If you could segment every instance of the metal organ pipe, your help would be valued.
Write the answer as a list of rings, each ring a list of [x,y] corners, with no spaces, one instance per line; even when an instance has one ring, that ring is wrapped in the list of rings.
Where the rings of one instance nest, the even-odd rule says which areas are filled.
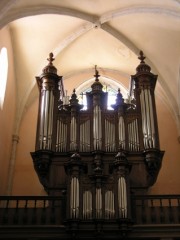
[[[118,127],[119,131],[119,146],[121,146],[123,150],[124,148],[125,150],[125,129],[124,120],[122,116],[119,117],[119,123],[118,121],[119,129]]]
[[[97,116],[96,111],[96,107],[95,105],[93,112],[93,130],[94,144],[94,149],[98,148],[97,147],[96,145],[97,143],[97,132],[96,121],[97,117],[96,114]]]
[[[148,135],[147,128],[146,119],[145,108],[144,104],[145,106],[144,99],[144,92],[145,91],[141,90],[140,97],[141,107],[142,123],[142,127],[144,138],[144,147],[147,148],[148,148],[148,141],[147,143]]]
[[[67,124],[62,124],[64,125],[63,130],[64,128],[63,142],[62,141],[63,145],[63,150],[66,151],[66,147],[67,137]]]
[[[95,107],[94,105],[93,116],[93,128],[94,144],[94,149],[96,150],[100,150],[102,147],[102,134],[101,117],[101,111],[100,106],[96,105]]]
[[[73,218],[78,218],[79,216],[79,181],[77,177],[73,177],[71,180],[71,191],[70,206],[71,211],[70,212],[70,217]]]
[[[44,126],[43,130],[44,140],[44,149],[46,148],[47,144],[47,133],[48,119],[48,112],[49,98],[49,91],[46,91],[45,94],[45,99],[44,114]]]
[[[129,149],[132,150],[132,146],[131,143],[132,145],[131,138],[131,131],[130,124],[128,124],[128,134],[129,140],[128,138],[129,142]]]
[[[141,150],[140,149],[139,137],[138,128],[138,121],[136,118],[135,122],[135,126],[136,132],[135,130],[136,136],[136,141],[137,151]]]
[[[57,127],[56,140],[56,152],[58,152],[59,148],[58,143],[59,145],[59,120],[57,120]]]
[[[109,142],[108,140],[109,134],[109,130],[108,132],[109,128],[108,130],[108,124],[106,118],[105,121],[105,147],[107,152],[109,149],[109,145],[108,147]]]
[[[78,218],[79,214],[79,181],[77,177],[76,179],[76,191],[77,189],[76,196],[76,208],[77,214],[76,214]]]
[[[63,121],[58,119],[57,122],[57,128],[56,143],[56,152],[62,152],[66,151],[67,139],[67,124],[65,123],[63,123]]]
[[[102,146],[102,127],[101,114],[101,110],[99,106],[98,108],[98,126],[99,134],[98,132],[99,140],[99,147],[101,150]]]
[[[83,218],[86,219],[86,192],[83,192]]]
[[[53,120],[54,101],[54,97],[53,92],[52,90],[43,90],[43,92],[41,100],[41,105],[40,122],[40,126],[39,141],[39,145],[40,149],[51,149],[52,147],[52,138]]]
[[[115,151],[115,125],[106,119],[105,120],[105,147],[107,152],[110,152]]]
[[[155,148],[156,144],[155,139],[155,132],[154,119],[153,108],[152,104],[152,100],[150,90],[148,92],[149,99],[150,115],[151,126],[152,140],[153,147]]]
[[[107,191],[105,194],[105,217],[108,219],[110,219],[114,217],[115,210],[114,209],[114,193],[111,191]]]
[[[133,150],[136,151],[137,151],[137,147],[136,138],[136,132],[135,125],[135,121],[133,121],[131,125],[132,125],[132,138]]]
[[[130,125],[131,131],[131,137],[132,149],[134,152],[134,133],[133,129],[134,131],[133,126],[133,121]]]
[[[70,133],[71,131],[70,138],[70,150],[76,150],[77,146],[77,141],[76,143],[77,137],[77,127],[76,118],[73,116],[72,115],[71,122],[71,126]]]
[[[40,126],[39,130],[40,128],[39,135],[39,148],[42,149],[43,149],[43,137],[44,139],[43,133],[43,129],[44,115],[44,105],[45,91],[43,91],[41,99],[41,106],[40,121]]]
[[[154,119],[153,112],[151,95],[150,93],[150,89],[142,89],[141,92],[140,97],[141,107],[142,117],[142,121],[143,127],[142,125],[143,130],[144,140],[144,147],[147,148],[155,148],[155,136]]]
[[[73,178],[71,181],[70,189],[71,187],[70,194],[71,194],[70,201],[70,216],[72,219],[73,213],[73,197],[74,199],[73,192]]]
[[[120,218],[127,218],[127,195],[126,186],[126,182],[124,177],[120,177],[118,180],[118,198],[119,214]]]
[[[87,151],[90,151],[90,120],[88,120],[86,126],[87,124],[86,130],[86,134],[87,132],[86,137],[86,143]]]
[[[128,134],[129,146],[129,150],[132,151],[138,151],[140,150],[139,145],[139,140],[138,127],[138,123],[137,119],[133,120],[132,122],[128,123]]]
[[[53,112],[54,100],[53,93],[54,92],[50,91],[50,95],[49,108],[49,114],[48,129],[48,149],[51,149],[52,143],[52,138],[53,122]]]
[[[89,191],[85,191],[83,194],[83,218],[86,219],[91,219],[92,217],[92,193]]]
[[[91,151],[90,150],[90,120],[87,120],[87,121],[81,124],[80,127],[80,151],[85,152]]]
[[[131,129],[132,139],[132,149],[134,152],[135,148],[134,136],[135,138],[133,124],[134,123],[133,121],[130,125]]]
[[[96,188],[96,218],[101,218],[102,216],[102,197],[101,188]]]
[[[149,105],[148,96],[147,89],[144,90],[145,100],[146,115],[146,119],[148,134],[148,145],[151,149],[152,147],[152,143],[151,139],[152,141],[151,135],[151,131],[150,120],[149,109]]]

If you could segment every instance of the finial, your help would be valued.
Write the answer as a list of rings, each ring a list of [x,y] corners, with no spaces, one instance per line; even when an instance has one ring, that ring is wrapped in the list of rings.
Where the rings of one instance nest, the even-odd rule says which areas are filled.
[[[98,70],[97,69],[97,65],[95,65],[95,75],[94,75],[96,79],[96,81],[99,81],[98,77],[100,76]]]
[[[78,104],[79,100],[77,98],[76,91],[77,90],[73,89],[73,92],[71,96],[70,103],[71,107],[73,104],[73,106],[77,105],[78,107]]]
[[[71,97],[74,99],[78,98],[77,97],[75,88],[74,87],[73,92]]]
[[[139,54],[141,55],[137,58],[142,61],[141,62],[141,63],[145,63],[144,60],[146,57],[144,55],[143,51],[141,50]]]
[[[48,60],[50,65],[52,65],[52,62],[56,59],[52,57],[54,56],[52,52],[49,54],[49,58],[46,59]]]
[[[99,91],[102,91],[103,86],[100,82],[99,79],[99,75],[100,77],[98,70],[97,69],[97,65],[95,65],[95,76],[94,74],[95,79],[94,83],[91,85],[92,91],[97,91],[95,92]]]
[[[43,74],[51,73],[56,74],[57,74],[57,70],[55,66],[54,66],[52,62],[53,62],[55,58],[52,56],[54,56],[52,52],[50,53],[49,54],[49,58],[46,59],[50,62],[43,68]]]
[[[125,102],[124,101],[120,88],[118,88],[118,91],[116,101],[116,105],[121,105]]]
[[[139,74],[141,72],[146,72],[146,73],[151,71],[151,69],[149,65],[145,63],[144,59],[146,58],[144,55],[143,51],[141,50],[139,54],[140,56],[138,58],[141,62],[140,63],[137,67],[136,70]]]

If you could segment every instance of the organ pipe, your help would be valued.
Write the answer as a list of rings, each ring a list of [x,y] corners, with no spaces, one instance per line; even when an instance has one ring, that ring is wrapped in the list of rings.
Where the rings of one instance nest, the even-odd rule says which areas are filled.
[[[114,193],[111,191],[106,191],[105,196],[105,216],[108,220],[109,219],[113,218],[115,213],[114,206]]]
[[[79,216],[79,181],[77,177],[73,177],[71,180],[71,186],[70,190],[71,188],[70,195],[70,217],[73,218],[78,218]]]
[[[90,150],[90,120],[87,120],[87,121],[81,124],[80,127],[80,151],[85,152],[91,151]]]
[[[102,132],[101,115],[101,111],[100,106],[96,105],[95,104],[93,111],[93,130],[94,146],[94,150],[101,150],[102,146]]]
[[[102,216],[102,195],[101,188],[96,188],[96,218],[101,218]]]
[[[153,108],[151,95],[150,91],[148,91],[149,103],[150,117],[151,124],[152,138],[152,144],[154,148],[156,145],[155,138],[156,140],[155,136],[155,132],[154,119]]]
[[[119,133],[118,131],[119,135],[118,133],[119,137],[119,147],[120,145],[122,149],[125,149],[125,128],[124,119],[121,115],[119,118],[118,125],[118,129]]]
[[[77,149],[77,125],[75,116],[72,116],[71,120],[70,135],[70,150],[72,151]]]
[[[89,191],[85,191],[83,194],[83,218],[86,219],[91,219],[92,217],[92,193]]]
[[[65,123],[63,123],[63,121],[58,119],[57,122],[57,128],[56,143],[56,152],[64,152],[66,151],[67,141],[67,124]]]
[[[119,213],[119,217],[122,218],[127,218],[127,194],[126,185],[126,181],[124,177],[120,177],[118,180],[118,201]]]
[[[115,151],[115,125],[106,119],[105,120],[105,148],[107,152],[111,152]]]
[[[52,138],[53,122],[53,118],[54,102],[54,98],[53,91],[51,90],[43,90],[41,101],[40,121],[39,134],[39,148],[42,149],[46,149],[51,150],[52,146]]]
[[[141,110],[142,116],[142,125],[144,140],[144,145],[145,149],[150,148],[155,148],[155,135],[154,118],[153,111],[151,94],[150,93],[150,89],[142,89],[140,95]]]
[[[139,145],[139,140],[138,127],[138,123],[137,119],[133,120],[132,122],[128,123],[128,134],[129,146],[129,150],[132,151],[138,151],[140,150]]]

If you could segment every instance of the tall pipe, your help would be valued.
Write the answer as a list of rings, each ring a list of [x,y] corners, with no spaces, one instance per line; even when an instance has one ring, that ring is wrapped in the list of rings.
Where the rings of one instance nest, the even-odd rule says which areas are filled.
[[[94,145],[94,149],[96,150],[100,150],[102,146],[102,134],[101,117],[101,110],[99,106],[97,104],[95,107],[94,105],[93,116],[93,131]]]
[[[156,145],[155,138],[155,133],[154,118],[153,111],[152,100],[150,90],[148,90],[149,104],[150,117],[151,125],[151,130],[152,142],[154,149]]]
[[[146,118],[145,109],[144,94],[144,92],[145,91],[141,90],[140,99],[141,105],[142,121],[142,125],[144,140],[144,147],[147,148],[148,148],[148,136],[147,125],[146,120],[147,122]]]
[[[124,120],[122,116],[120,116],[119,119],[118,124],[119,138],[119,147],[120,145],[122,149],[125,149],[125,129]]]
[[[118,181],[118,198],[119,214],[120,218],[127,218],[127,197],[126,182],[124,177],[120,177]]]

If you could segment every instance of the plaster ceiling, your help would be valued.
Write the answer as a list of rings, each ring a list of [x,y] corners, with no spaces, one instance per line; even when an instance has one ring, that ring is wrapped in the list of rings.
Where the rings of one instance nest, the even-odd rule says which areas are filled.
[[[71,85],[78,88],[78,84],[71,82],[72,75],[76,75],[77,79],[81,76],[85,76],[82,82],[92,78],[95,64],[99,67],[100,74],[107,78],[114,73],[126,80],[125,86],[128,87],[130,75],[134,75],[136,67],[139,63],[137,56],[141,49],[146,56],[146,61],[151,67],[153,72],[159,76],[156,93],[167,105],[171,112],[179,127],[180,96],[180,0],[174,0],[92,0],[68,0],[64,1],[56,0],[33,0],[29,1],[19,0],[0,0],[0,27],[2,28],[8,25],[10,29],[14,55],[15,69],[18,100],[17,103],[17,114],[22,115],[24,110],[37,96],[37,89],[35,81],[35,76],[40,75],[42,68],[47,64],[46,60],[50,52],[53,52],[56,58],[54,64],[59,71],[59,74],[64,76],[65,87]]]

